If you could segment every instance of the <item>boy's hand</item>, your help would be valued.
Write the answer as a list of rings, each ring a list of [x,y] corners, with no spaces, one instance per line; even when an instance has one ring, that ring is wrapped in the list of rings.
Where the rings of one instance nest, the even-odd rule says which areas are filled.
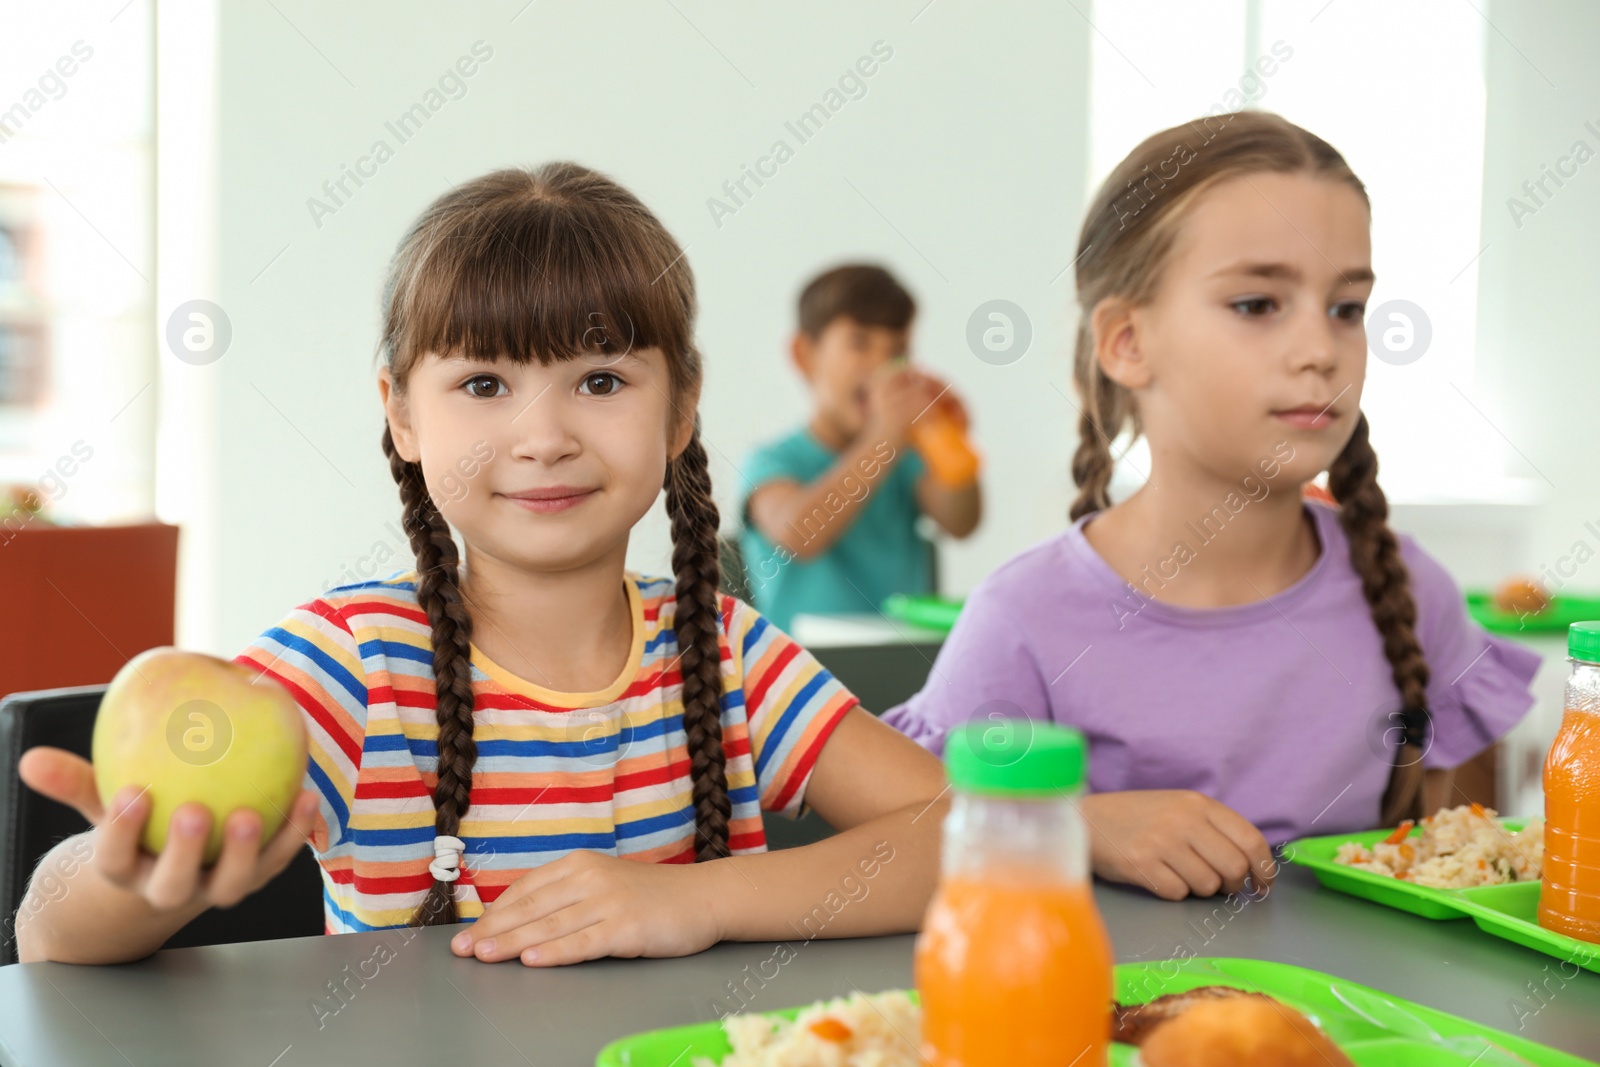
[[[877,370],[867,384],[867,424],[865,432],[874,439],[886,440],[895,445],[902,445],[908,440],[912,423],[933,401],[944,386],[929,376],[905,363],[893,362]]]
[[[451,940],[452,952],[490,962],[519,958],[525,965],[559,965],[602,957],[661,957],[690,955],[721,940],[720,919],[715,907],[714,868],[718,863],[684,865],[647,863],[589,852],[575,852],[533,870],[512,882],[473,925]]]
[[[141,897],[157,913],[232,906],[274,878],[308,842],[317,818],[318,798],[311,790],[302,791],[286,822],[265,845],[260,842],[263,826],[259,813],[242,807],[228,814],[222,855],[210,870],[200,865],[213,818],[210,810],[200,803],[183,804],[173,812],[167,846],[158,857],[141,851],[140,839],[151,808],[151,799],[137,787],[127,786],[113,798],[109,811],[101,804],[91,763],[65,750],[40,746],[26,751],[17,766],[23,781],[35,791],[76,809],[93,827],[89,838],[93,858],[85,865],[109,883]]]
[[[1080,799],[1080,808],[1091,831],[1091,861],[1094,873],[1107,880],[1139,885],[1166,899],[1178,900],[1190,895],[1210,897],[1221,891],[1266,893],[1276,872],[1276,861],[1265,838],[1253,824],[1225,805],[1198,792],[1182,790],[1140,790],[1091,794]]]
[[[971,420],[966,406],[954,389],[942,380],[932,375],[925,375],[931,384],[938,408],[946,414],[965,432],[970,428]]]

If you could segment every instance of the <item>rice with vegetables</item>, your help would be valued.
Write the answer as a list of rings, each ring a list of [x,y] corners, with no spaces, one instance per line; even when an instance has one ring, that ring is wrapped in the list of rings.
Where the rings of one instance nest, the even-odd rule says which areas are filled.
[[[1421,820],[1422,833],[1410,837],[1414,824],[1408,819],[1388,837],[1369,848],[1353,841],[1339,846],[1335,861],[1356,869],[1368,870],[1426,887],[1460,889],[1540,879],[1544,849],[1544,820],[1532,819],[1524,830],[1514,833],[1501,825],[1494,810],[1475,803],[1446,809]]]
[[[722,1024],[733,1051],[721,1061],[720,1067],[919,1067],[920,1009],[903,990],[874,994],[859,993],[806,1007],[792,1022],[752,1013],[729,1016]],[[712,1060],[695,1056],[696,1067],[717,1067]]]

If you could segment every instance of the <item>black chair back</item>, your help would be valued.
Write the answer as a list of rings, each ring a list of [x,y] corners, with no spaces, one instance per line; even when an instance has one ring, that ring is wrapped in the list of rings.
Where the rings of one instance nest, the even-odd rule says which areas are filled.
[[[0,924],[0,965],[17,962],[15,923],[29,880],[42,857],[61,840],[90,828],[75,810],[36,793],[22,784],[16,768],[23,752],[38,745],[54,746],[89,759],[95,718],[105,685],[12,694],[0,702]],[[271,882],[233,908],[208,910],[180,930],[163,947],[171,948],[317,935],[324,932],[321,874],[308,846]]]

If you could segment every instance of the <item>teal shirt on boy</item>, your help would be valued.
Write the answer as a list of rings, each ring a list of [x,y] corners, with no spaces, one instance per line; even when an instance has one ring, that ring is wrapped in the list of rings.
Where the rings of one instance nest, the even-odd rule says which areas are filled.
[[[821,555],[801,561],[756,530],[746,514],[747,499],[762,485],[781,478],[809,485],[835,465],[839,455],[825,445],[806,427],[757,449],[743,465],[739,509],[743,524],[740,543],[753,604],[759,612],[782,630],[788,630],[796,613],[855,614],[878,611],[890,594],[929,594],[933,546],[915,531],[919,511],[915,488],[925,469],[922,459],[908,447],[896,451],[885,441],[842,486],[845,492],[795,524],[798,539],[816,535],[828,522],[837,521],[833,512],[849,498],[867,498],[847,530]]]

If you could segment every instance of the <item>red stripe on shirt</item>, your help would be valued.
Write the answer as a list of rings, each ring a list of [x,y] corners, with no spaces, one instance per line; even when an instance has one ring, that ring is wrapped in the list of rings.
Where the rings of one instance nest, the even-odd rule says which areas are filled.
[[[782,809],[790,802],[796,790],[812,769],[826,742],[845,714],[859,703],[852,695],[824,722],[813,741],[800,755],[799,760],[786,779],[785,785],[770,806],[775,809]]]

